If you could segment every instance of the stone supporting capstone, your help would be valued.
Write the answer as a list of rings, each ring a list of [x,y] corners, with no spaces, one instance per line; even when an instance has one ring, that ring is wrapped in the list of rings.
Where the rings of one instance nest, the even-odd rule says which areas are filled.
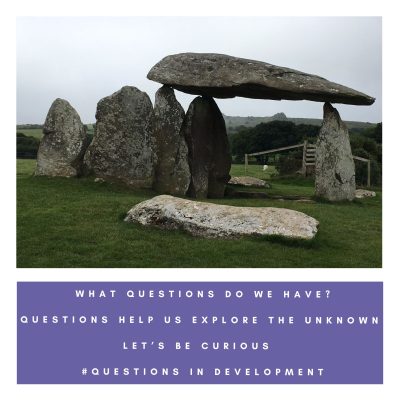
[[[173,89],[167,86],[162,86],[156,93],[154,111],[155,118],[154,127],[155,144],[157,160],[155,167],[155,174],[154,189],[160,193],[180,196],[184,196],[188,189],[190,182],[190,171],[188,157],[188,148],[183,133],[181,129],[185,114],[184,110],[176,98]]]
[[[315,174],[315,192],[316,196],[332,201],[353,200],[355,196],[355,168],[351,150],[348,129],[341,119],[337,110],[329,103],[325,103],[323,109],[324,113],[322,126],[317,140]]]
[[[209,97],[197,97],[192,102],[189,107],[182,125],[182,130],[188,146],[189,162],[191,176],[191,180],[188,192],[189,196],[195,198],[219,198],[224,197],[225,187],[230,178],[231,158],[228,139],[224,120],[223,116],[214,100]]]

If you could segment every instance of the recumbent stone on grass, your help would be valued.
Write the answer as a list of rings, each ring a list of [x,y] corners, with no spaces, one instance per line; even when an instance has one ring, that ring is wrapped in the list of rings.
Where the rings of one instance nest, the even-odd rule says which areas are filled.
[[[208,238],[238,238],[242,236],[257,236],[276,235],[296,239],[312,239],[316,235],[319,222],[312,217],[298,211],[281,208],[263,207],[237,207],[183,199],[166,195],[161,195],[140,203],[133,207],[128,213],[125,219],[126,222],[135,222],[145,225],[155,226],[165,229],[181,229],[193,235]]]

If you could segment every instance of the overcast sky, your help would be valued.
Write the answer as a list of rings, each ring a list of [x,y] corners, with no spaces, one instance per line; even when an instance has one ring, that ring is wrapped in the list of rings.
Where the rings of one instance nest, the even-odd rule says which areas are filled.
[[[85,17],[77,18],[63,17],[36,18],[17,18],[17,123],[43,123],[52,101],[58,97],[68,100],[79,113],[84,123],[94,122],[97,101],[127,85],[132,85],[148,93],[154,104],[154,95],[160,84],[147,80],[146,76],[151,67],[166,55],[184,52],[214,52],[263,61],[318,75],[340,84],[345,85],[377,98],[373,106],[336,105],[343,119],[373,122],[382,121],[381,98],[382,71],[381,64],[382,43],[381,18],[375,17],[175,17],[136,17],[114,18]],[[309,101],[279,101],[236,98],[216,100],[221,110],[226,115],[255,116],[269,116],[282,111],[289,117],[322,118],[322,104]],[[186,110],[193,97],[176,91],[178,99]]]

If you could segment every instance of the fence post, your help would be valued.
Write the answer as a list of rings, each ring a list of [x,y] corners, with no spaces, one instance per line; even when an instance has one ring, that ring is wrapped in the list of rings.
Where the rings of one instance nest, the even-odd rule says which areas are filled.
[[[371,179],[370,174],[371,176],[370,160],[369,159],[367,165],[368,169],[367,184],[367,185],[370,189],[371,184],[371,180],[370,177]]]
[[[307,140],[304,141],[303,149],[303,153],[302,168],[302,173],[305,178],[307,170],[306,163],[306,156],[307,144]]]
[[[245,173],[247,173],[248,161],[248,154],[245,154]]]

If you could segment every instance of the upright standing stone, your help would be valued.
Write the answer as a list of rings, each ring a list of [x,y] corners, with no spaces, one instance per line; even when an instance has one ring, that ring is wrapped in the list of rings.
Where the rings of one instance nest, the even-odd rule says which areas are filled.
[[[73,177],[81,174],[83,157],[88,144],[88,137],[86,133],[86,129],[75,109],[70,105],[68,101],[58,98],[52,104],[49,110],[44,124],[43,131],[44,136],[41,141],[37,157],[36,175]]]
[[[188,150],[186,142],[181,129],[185,113],[181,105],[176,99],[173,89],[167,86],[164,86],[156,92],[154,112],[155,116],[154,131],[156,146],[157,163],[155,169],[155,177],[154,186],[155,190],[161,193],[182,196],[186,194],[190,183],[190,170],[188,160]]]
[[[154,115],[151,101],[147,94],[132,86],[125,86],[113,94],[98,101],[96,116],[96,124],[94,138],[85,155],[85,166],[88,172],[94,173],[95,176],[108,180],[114,180],[121,181],[134,187],[152,187],[154,175],[154,149],[153,126]]]
[[[349,200],[353,200],[355,193],[355,168],[350,145],[348,130],[346,126],[342,121],[338,112],[330,103],[325,103],[323,123],[319,133],[316,150],[315,183],[315,187],[316,195],[331,201]]]
[[[208,97],[197,97],[191,103],[185,117],[182,128],[188,145],[189,153],[189,162],[191,174],[191,181],[188,192],[188,195],[195,198],[216,197],[223,197],[226,184],[230,178],[231,157],[224,119],[217,105],[213,99]]]

